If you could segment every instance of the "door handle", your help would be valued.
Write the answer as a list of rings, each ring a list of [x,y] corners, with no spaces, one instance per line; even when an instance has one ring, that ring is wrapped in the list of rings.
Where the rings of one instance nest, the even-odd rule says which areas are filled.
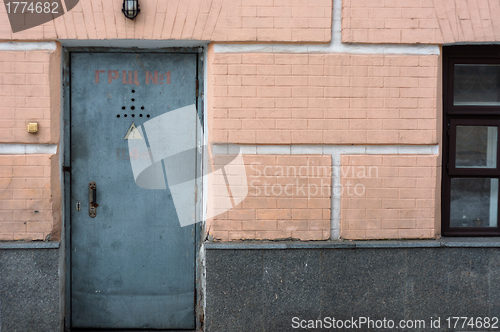
[[[89,194],[89,215],[92,219],[96,217],[96,210],[98,206],[97,202],[96,191],[96,183],[92,180],[89,184],[88,190]]]

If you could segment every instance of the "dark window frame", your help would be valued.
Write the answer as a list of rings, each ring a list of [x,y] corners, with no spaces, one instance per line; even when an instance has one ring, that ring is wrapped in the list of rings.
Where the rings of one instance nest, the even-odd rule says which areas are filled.
[[[497,152],[496,159],[496,168],[457,168],[456,165],[454,156],[456,155],[456,144],[450,144],[448,150],[448,174],[454,177],[456,176],[473,177],[497,177],[500,171],[500,154]],[[497,133],[500,133],[500,119],[493,120],[483,119],[469,119],[459,118],[449,119],[450,126],[449,133],[450,142],[456,141],[456,130],[457,126],[480,126],[497,127]]]
[[[456,125],[487,125],[496,126],[500,129],[500,106],[486,106],[454,105],[453,101],[454,93],[454,64],[500,64],[500,45],[462,45],[460,46],[443,46],[443,127],[442,156],[443,160],[442,175],[441,215],[442,219],[442,235],[447,236],[500,236],[500,193],[498,196],[497,227],[450,227],[450,212],[451,178],[500,178],[500,146],[497,142],[497,164],[495,169],[482,168],[470,169],[456,168],[454,158],[456,150]]]

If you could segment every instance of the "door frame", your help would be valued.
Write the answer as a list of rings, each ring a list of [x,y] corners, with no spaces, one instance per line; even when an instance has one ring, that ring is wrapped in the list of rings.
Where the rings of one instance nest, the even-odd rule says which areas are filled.
[[[97,47],[63,47],[61,56],[62,76],[62,99],[61,104],[62,110],[61,119],[62,127],[60,148],[62,152],[62,159],[61,178],[63,193],[63,235],[61,240],[64,256],[61,260],[60,275],[61,279],[61,314],[64,326],[64,331],[78,331],[72,328],[71,315],[71,203],[71,153],[70,149],[71,129],[71,53],[109,53],[182,54],[197,54],[197,78],[196,101],[198,117],[196,133],[198,147],[203,147],[206,128],[204,107],[205,89],[204,79],[205,73],[206,47],[200,46],[198,47],[135,48]],[[196,253],[195,262],[195,297],[194,301],[195,309],[196,331],[201,331],[204,319],[204,294],[202,286],[204,282],[204,266],[203,257],[200,250],[204,239],[205,227],[203,208],[204,204],[203,169],[204,169],[205,149],[201,149],[201,157],[196,159],[196,220],[202,220],[195,224],[195,249]]]

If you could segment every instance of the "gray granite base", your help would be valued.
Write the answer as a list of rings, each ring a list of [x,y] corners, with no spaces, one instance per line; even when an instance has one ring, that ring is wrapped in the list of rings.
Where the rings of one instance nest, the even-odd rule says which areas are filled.
[[[474,240],[469,242],[389,242],[337,243],[333,242],[315,243],[258,243],[206,244],[206,301],[204,327],[206,331],[308,331],[313,329],[292,328],[293,317],[306,320],[314,320],[329,317],[342,320],[365,317],[375,320],[424,320],[427,325],[422,329],[393,329],[400,331],[484,331],[489,329],[446,329],[445,318],[453,316],[482,317],[500,317],[500,247],[497,243]],[[56,247],[32,248],[5,247],[0,249],[0,332],[45,332],[60,331],[60,281],[58,273],[59,251]],[[441,328],[430,328],[429,321],[437,318],[441,319]],[[356,328],[351,331],[392,331],[388,329]],[[325,331],[334,329],[316,329],[313,331]]]
[[[0,332],[45,332],[60,331],[60,286],[58,270],[59,262],[59,250],[54,248],[50,249],[10,248],[0,248]]]
[[[332,248],[332,243],[316,244],[312,246],[297,244],[279,244],[283,249],[272,249],[273,244],[267,244],[260,250],[258,244],[210,244],[206,246],[206,306],[205,325],[206,331],[308,331],[313,329],[293,328],[293,317],[308,320],[322,319],[328,317],[343,320],[361,317],[368,317],[373,320],[392,319],[397,323],[401,320],[424,320],[427,327],[408,331],[484,331],[489,329],[446,329],[445,318],[452,316],[483,317],[500,317],[500,247],[477,247],[477,241],[468,246],[437,246],[391,245],[387,247],[372,248],[366,243],[356,248],[356,243]],[[408,329],[374,329],[360,327],[354,331],[404,331]],[[441,318],[441,328],[430,328],[430,320]],[[314,329],[314,331],[334,331],[334,329]]]

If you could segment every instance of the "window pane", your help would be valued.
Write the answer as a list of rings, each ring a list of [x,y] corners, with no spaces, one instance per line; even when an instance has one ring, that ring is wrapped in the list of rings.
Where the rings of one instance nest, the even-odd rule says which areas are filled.
[[[451,180],[450,227],[497,227],[498,203],[498,187],[499,183],[498,179],[484,178],[455,178]]]
[[[482,65],[456,64],[454,70],[454,104],[459,106],[468,105],[496,106],[500,105],[500,65]]]
[[[496,127],[478,126],[457,126],[456,135],[456,145],[455,168],[496,168],[497,152],[497,144],[498,128]]]

